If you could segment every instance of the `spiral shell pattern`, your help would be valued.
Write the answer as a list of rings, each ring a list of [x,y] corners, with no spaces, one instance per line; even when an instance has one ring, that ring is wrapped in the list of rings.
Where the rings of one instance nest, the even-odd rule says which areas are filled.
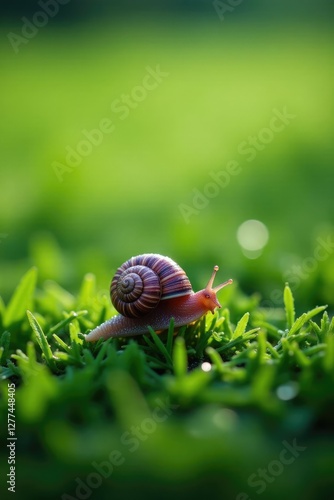
[[[143,316],[148,313],[157,306],[160,301],[174,297],[192,293],[192,287],[190,282],[183,269],[170,258],[157,254],[144,254],[132,258],[125,262],[117,271],[111,283],[110,292],[112,302],[117,311],[124,316],[133,318]]]

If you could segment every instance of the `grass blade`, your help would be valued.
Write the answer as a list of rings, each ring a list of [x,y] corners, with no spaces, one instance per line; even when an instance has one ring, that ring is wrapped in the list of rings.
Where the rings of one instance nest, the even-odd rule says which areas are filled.
[[[290,330],[295,320],[295,315],[294,300],[292,292],[288,284],[289,283],[286,283],[283,296],[285,308],[287,324],[287,326]]]
[[[78,303],[80,307],[84,306],[85,307],[89,306],[93,301],[96,294],[96,279],[94,274],[90,273],[89,273],[84,276],[84,277],[80,290],[79,294]]]
[[[249,314],[247,311],[239,321],[236,327],[232,336],[232,339],[236,339],[237,337],[242,336],[245,332],[248,322],[249,318]]]
[[[220,355],[219,354],[213,347],[209,346],[208,348],[207,346],[206,352],[210,358],[211,362],[216,368],[218,372],[218,373],[223,374],[224,372],[224,368],[223,361]]]
[[[301,316],[296,319],[287,335],[287,338],[291,336],[301,329],[302,326],[310,319],[314,316],[325,310],[327,307],[327,305],[323,306],[320,306],[313,309],[307,313],[303,313]]]
[[[44,355],[46,361],[48,365],[53,371],[57,371],[57,367],[52,353],[51,348],[43,331],[37,320],[31,312],[27,310],[27,314],[30,325],[36,336],[36,339]]]
[[[71,349],[70,348],[57,334],[53,334],[53,336],[55,340],[58,344],[59,346],[63,348],[65,352],[70,353],[71,353]]]
[[[150,332],[154,342],[159,351],[160,351],[165,358],[168,363],[172,366],[172,360],[171,356],[157,334],[156,333],[151,327],[148,327],[149,331]]]
[[[0,328],[2,331],[3,326],[5,311],[6,308],[3,300],[1,296],[0,297]]]
[[[6,309],[4,319],[4,326],[8,328],[10,326],[23,319],[27,310],[31,307],[36,284],[37,276],[37,270],[34,266],[23,276],[20,282],[14,292]]]
[[[68,324],[74,320],[75,319],[79,317],[87,314],[87,310],[82,310],[84,311],[72,312],[71,312],[69,316],[52,327],[49,330],[47,335],[50,336],[62,329]]]
[[[327,341],[327,347],[324,358],[323,359],[323,363],[324,369],[328,372],[332,372],[334,369],[334,337],[332,336],[328,336]]]
[[[186,375],[187,371],[187,363],[188,365],[187,354],[184,338],[180,337],[177,337],[174,343],[173,358],[174,368],[174,372],[176,377],[182,377]]]
[[[10,332],[6,331],[2,334],[0,342],[0,346],[2,349],[2,353],[0,357],[0,363],[3,365],[5,365],[6,361],[9,357],[10,336],[11,335]]]
[[[174,331],[174,318],[171,318],[168,330],[167,341],[166,347],[169,354],[172,355],[172,350]]]
[[[221,318],[224,318],[224,321],[222,327],[224,328],[222,328],[226,335],[229,339],[232,339],[233,335],[233,332],[231,327],[230,318],[230,313],[228,309],[226,308],[222,311],[221,316]]]
[[[207,331],[201,332],[201,334],[195,350],[198,357],[200,358],[203,356],[203,352],[207,346],[208,342],[211,337],[213,333],[211,329],[210,329]]]
[[[245,343],[250,340],[251,340],[257,336],[257,332],[261,329],[260,328],[256,328],[251,330],[244,335],[237,338],[233,340],[221,347],[217,348],[216,349],[217,352],[221,352],[230,349],[235,346],[241,344]]]

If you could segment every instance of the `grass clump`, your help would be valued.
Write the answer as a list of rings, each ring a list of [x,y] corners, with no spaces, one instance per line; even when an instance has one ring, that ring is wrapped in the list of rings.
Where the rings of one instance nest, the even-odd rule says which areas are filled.
[[[155,498],[154,485],[159,485],[161,499],[181,491],[184,498],[195,498],[209,490],[211,498],[249,498],[266,491],[266,498],[322,498],[332,485],[334,390],[334,322],[323,304],[296,317],[294,299],[288,284],[284,287],[284,310],[269,311],[259,307],[259,299],[242,297],[236,289],[225,309],[175,331],[172,320],[167,332],[157,335],[152,329],[144,336],[86,343],[83,334],[112,315],[113,311],[106,294],[97,294],[93,275],[86,276],[76,297],[55,283],[47,282],[42,289],[36,289],[36,270],[32,269],[24,276],[7,305],[0,303],[1,414],[7,415],[7,389],[9,381],[16,384],[16,433],[18,441],[17,493],[23,497],[26,487],[35,488],[34,498],[82,498],[83,494],[97,498],[119,498],[136,494],[136,498]],[[282,459],[289,453],[290,461]],[[6,427],[1,430],[6,438]]]

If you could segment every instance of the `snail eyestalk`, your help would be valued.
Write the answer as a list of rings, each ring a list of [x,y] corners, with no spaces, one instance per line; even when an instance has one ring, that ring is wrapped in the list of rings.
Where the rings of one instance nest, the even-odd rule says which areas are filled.
[[[219,269],[219,265],[215,265],[213,269],[213,271],[209,281],[206,287],[207,290],[212,290],[216,293],[224,287],[232,283],[233,281],[234,280],[230,279],[219,285],[213,288],[213,286],[212,286],[216,275]]]
[[[218,265],[215,265],[213,269],[213,271],[208,283],[206,287],[206,289],[212,289],[212,287],[217,271],[218,273],[219,267]]]
[[[223,288],[228,285],[233,283],[233,281],[234,280],[230,279],[228,280],[223,283],[219,285],[212,289],[216,293]]]

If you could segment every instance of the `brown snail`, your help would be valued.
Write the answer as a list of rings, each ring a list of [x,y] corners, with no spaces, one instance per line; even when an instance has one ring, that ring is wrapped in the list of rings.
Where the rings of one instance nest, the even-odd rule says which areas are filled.
[[[117,270],[110,287],[111,300],[116,310],[120,313],[93,330],[85,337],[87,341],[95,341],[101,338],[133,336],[146,333],[149,326],[158,331],[167,329],[172,317],[176,328],[197,320],[209,311],[214,312],[216,308],[221,306],[216,296],[217,292],[225,286],[232,283],[231,279],[213,288],[213,282],[219,266],[214,266],[213,272],[207,285],[203,290],[195,293],[192,289],[191,284],[183,269],[170,258],[157,254],[143,254],[129,259]]]

